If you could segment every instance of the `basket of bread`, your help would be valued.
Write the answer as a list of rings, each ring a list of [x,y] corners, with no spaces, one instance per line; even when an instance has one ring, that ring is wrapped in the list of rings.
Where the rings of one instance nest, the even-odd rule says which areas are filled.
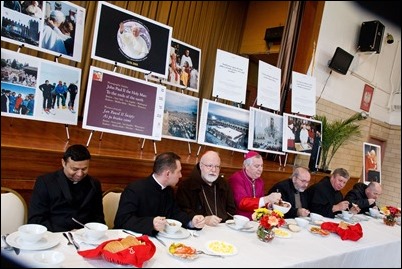
[[[149,238],[145,235],[137,237],[133,236],[126,236],[128,237],[113,240],[109,240],[104,242],[94,249],[90,249],[82,251],[77,251],[80,255],[86,258],[93,258],[101,256],[106,260],[110,262],[119,264],[124,265],[133,265],[141,268],[144,262],[152,258],[156,250],[155,246]]]
[[[356,241],[363,237],[363,230],[360,224],[359,223],[355,224],[350,224],[346,222],[341,221],[340,223],[329,222],[325,222],[321,224],[321,228],[329,231],[338,234],[342,240],[347,240]]]

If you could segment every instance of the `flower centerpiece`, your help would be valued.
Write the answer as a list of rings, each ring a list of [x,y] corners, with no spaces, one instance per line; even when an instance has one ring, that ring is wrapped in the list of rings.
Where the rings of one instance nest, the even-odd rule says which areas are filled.
[[[272,210],[265,208],[259,208],[253,211],[255,212],[252,215],[252,219],[259,222],[259,226],[257,230],[257,235],[260,240],[264,242],[269,242],[274,238],[275,234],[273,230],[275,228],[277,228],[285,224],[284,216],[283,213],[277,210]]]
[[[396,219],[401,216],[401,210],[398,208],[391,206],[385,206],[381,208],[381,210],[385,216],[384,219],[383,218],[385,224],[389,226],[394,226],[396,223]]]

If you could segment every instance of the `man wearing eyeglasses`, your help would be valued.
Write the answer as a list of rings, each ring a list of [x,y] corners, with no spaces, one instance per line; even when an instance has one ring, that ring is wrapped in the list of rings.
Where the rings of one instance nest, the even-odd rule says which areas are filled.
[[[285,218],[305,217],[309,215],[310,211],[307,209],[308,205],[308,201],[306,193],[304,192],[308,186],[311,179],[311,176],[309,170],[303,167],[298,167],[294,169],[294,170],[290,178],[281,181],[276,183],[272,187],[268,192],[268,194],[277,192],[281,193],[283,201],[289,202],[292,206],[290,210],[285,214]]]
[[[179,182],[176,194],[176,200],[180,208],[188,213],[191,217],[195,215],[205,215],[205,224],[211,226],[215,226],[222,222],[224,222],[228,219],[231,219],[231,215],[234,215],[236,210],[232,192],[228,183],[220,174],[220,165],[221,161],[217,152],[213,151],[207,151],[201,158],[199,163],[196,164],[193,170],[188,178]]]

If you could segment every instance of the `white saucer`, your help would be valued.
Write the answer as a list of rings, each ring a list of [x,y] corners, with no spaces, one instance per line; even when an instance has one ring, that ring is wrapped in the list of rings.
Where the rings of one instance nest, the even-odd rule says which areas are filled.
[[[253,222],[249,222],[242,228],[240,228],[236,227],[233,220],[227,220],[225,223],[228,227],[234,230],[245,232],[255,232],[257,230],[257,226],[253,225]]]
[[[161,231],[157,234],[160,235],[162,237],[173,239],[182,239],[186,238],[190,236],[190,232],[186,229],[182,227],[175,233],[170,234],[163,231]]]
[[[6,240],[8,244],[14,247],[19,248],[25,250],[42,250],[50,248],[57,245],[58,244],[60,240],[57,235],[48,231],[47,231],[42,239],[37,242],[33,244],[24,242],[20,236],[18,231],[7,236]]]
[[[108,240],[109,240],[109,238],[106,234],[100,238],[98,239],[92,239],[86,236],[84,227],[74,232],[74,236],[76,240],[77,238],[78,243],[85,243],[91,245],[99,245],[104,242]]]

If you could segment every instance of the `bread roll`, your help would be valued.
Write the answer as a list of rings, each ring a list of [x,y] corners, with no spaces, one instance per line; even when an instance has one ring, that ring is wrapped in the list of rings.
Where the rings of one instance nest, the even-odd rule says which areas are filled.
[[[112,253],[116,253],[125,249],[126,247],[119,241],[111,241],[104,246],[104,250],[106,250]]]
[[[141,243],[136,237],[132,236],[127,236],[127,237],[123,239],[120,241],[122,245],[126,248],[131,247],[129,246],[133,246],[141,244]]]

